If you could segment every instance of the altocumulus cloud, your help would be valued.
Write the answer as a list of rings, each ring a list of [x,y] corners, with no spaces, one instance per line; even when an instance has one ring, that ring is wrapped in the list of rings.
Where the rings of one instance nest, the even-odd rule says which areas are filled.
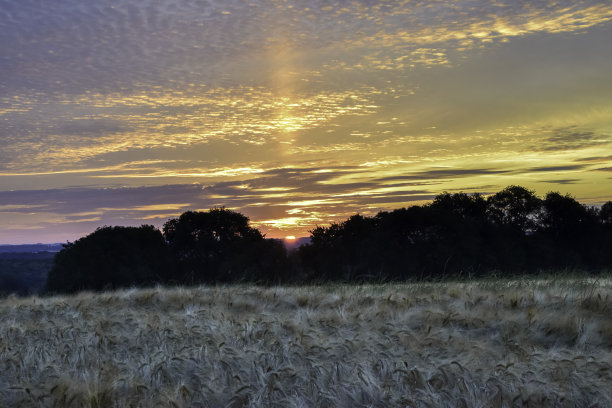
[[[79,94],[93,90],[128,90],[143,84],[156,86],[179,82],[228,85],[255,76],[261,80],[270,69],[268,60],[271,54],[285,49],[304,50],[297,59],[311,71],[319,72],[326,67],[346,69],[402,69],[417,64],[449,64],[444,55],[476,47],[484,42],[524,36],[537,32],[560,33],[583,29],[612,20],[612,6],[604,1],[542,1],[535,7],[530,3],[510,1],[495,2],[485,1],[400,1],[385,3],[363,0],[350,2],[253,0],[246,3],[238,0],[193,2],[169,0],[140,2],[102,0],[91,2],[65,0],[60,3],[41,0],[1,0],[0,9],[3,23],[0,27],[0,36],[3,40],[1,88],[8,94],[23,89]],[[359,50],[340,59],[332,55],[331,50]],[[243,65],[246,61],[250,62],[248,71]]]

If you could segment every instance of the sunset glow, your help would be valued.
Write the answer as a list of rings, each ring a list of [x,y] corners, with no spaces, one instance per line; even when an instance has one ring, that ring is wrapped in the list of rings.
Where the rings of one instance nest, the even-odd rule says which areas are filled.
[[[64,1],[60,4],[41,0],[0,1],[0,39],[0,243],[61,242],[79,238],[104,225],[157,225],[188,210],[204,210],[221,206],[244,213],[267,237],[294,239],[317,227],[360,213],[365,215],[428,201],[443,191],[493,193],[510,184],[522,185],[542,195],[551,190],[570,193],[583,203],[597,205],[612,199],[612,4],[608,1],[375,1],[269,0],[190,2],[182,0]]]

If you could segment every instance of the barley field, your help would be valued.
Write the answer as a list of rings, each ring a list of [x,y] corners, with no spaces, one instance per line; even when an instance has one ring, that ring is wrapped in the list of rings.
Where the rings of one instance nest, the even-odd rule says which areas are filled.
[[[260,287],[246,286],[132,289],[98,294],[82,293],[75,296],[0,298],[0,407],[25,407],[612,407],[612,279],[607,279],[507,280],[445,283],[348,286],[338,285],[302,287]]]

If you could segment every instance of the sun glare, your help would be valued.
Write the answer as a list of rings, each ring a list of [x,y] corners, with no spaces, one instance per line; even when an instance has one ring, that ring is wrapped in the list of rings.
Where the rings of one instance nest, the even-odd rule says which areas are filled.
[[[286,235],[285,240],[291,241],[296,239],[296,237],[292,235],[288,235],[290,236],[287,236]]]

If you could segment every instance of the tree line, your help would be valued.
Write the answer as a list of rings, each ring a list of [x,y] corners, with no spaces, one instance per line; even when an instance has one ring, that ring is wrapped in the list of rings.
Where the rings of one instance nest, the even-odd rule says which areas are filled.
[[[265,284],[295,284],[332,281],[353,282],[380,282],[459,277],[478,277],[494,274],[498,276],[560,270],[581,270],[593,273],[612,269],[612,200],[599,208],[583,205],[570,196],[551,191],[542,199],[532,191],[520,186],[510,186],[492,195],[443,192],[428,204],[380,212],[373,216],[354,215],[342,222],[314,228],[310,233],[310,243],[288,252],[280,240],[266,239],[260,231],[250,226],[247,216],[224,208],[216,208],[206,212],[190,211],[166,222],[161,231],[152,226],[130,227],[102,227],[89,235],[65,246],[55,257],[45,288],[47,293],[69,293],[81,290],[101,290],[133,286],[203,284],[250,282]]]

